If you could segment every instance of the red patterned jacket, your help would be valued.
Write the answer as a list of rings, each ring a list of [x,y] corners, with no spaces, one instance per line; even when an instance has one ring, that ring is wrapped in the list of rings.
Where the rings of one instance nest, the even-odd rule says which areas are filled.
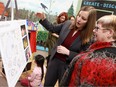
[[[70,64],[65,73],[61,81],[60,86],[79,87],[77,86],[82,87],[84,87],[82,86],[87,87],[100,86],[104,87],[108,86],[112,87],[116,86],[116,41],[114,42],[97,42],[91,45],[90,47],[87,51],[80,54],[75,57]]]

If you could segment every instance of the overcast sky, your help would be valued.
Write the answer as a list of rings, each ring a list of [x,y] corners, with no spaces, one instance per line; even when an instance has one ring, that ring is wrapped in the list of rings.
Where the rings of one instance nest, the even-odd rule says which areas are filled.
[[[58,14],[64,11],[67,12],[67,11],[73,2],[74,10],[75,11],[76,11],[77,1],[78,0],[17,0],[18,8],[24,8],[32,11],[39,12],[43,12],[41,11],[45,12],[44,11],[41,6],[40,3],[42,3],[48,7],[47,11],[51,11],[51,14],[56,14],[57,13]],[[0,2],[4,2],[5,4],[5,6],[8,0],[0,0]],[[50,7],[50,1],[51,3],[51,10]]]

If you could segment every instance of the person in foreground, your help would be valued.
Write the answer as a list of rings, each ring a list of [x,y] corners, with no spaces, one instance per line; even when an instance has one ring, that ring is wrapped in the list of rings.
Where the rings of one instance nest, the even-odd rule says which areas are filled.
[[[87,87],[100,86],[107,87],[105,86],[112,87],[116,86],[116,16],[112,15],[106,15],[108,16],[104,16],[99,19],[98,20],[95,29],[93,30],[96,42],[91,45],[87,51],[81,53],[74,58],[67,69],[61,81],[60,86],[76,87],[80,86],[79,87],[85,86],[83,87]]]
[[[45,70],[46,70],[44,66],[44,57],[41,55],[36,55],[35,58],[35,64],[36,64],[32,73],[30,73],[32,74],[27,77],[20,80],[22,86],[31,87],[43,87],[42,82],[42,80],[44,76]]]
[[[53,87],[57,81],[57,79],[59,83],[67,67],[70,62],[74,57],[75,56],[83,50],[86,50],[90,43],[89,43],[91,39],[92,35],[92,32],[95,26],[96,18],[96,11],[94,7],[88,6],[83,6],[77,15],[76,18],[76,22],[74,24],[70,24],[73,23],[69,20],[65,22],[61,23],[57,25],[54,25],[49,22],[46,18],[44,13],[38,13],[36,14],[39,19],[41,19],[40,22],[47,30],[53,32],[53,33],[57,33],[59,36],[59,37],[51,52],[50,61],[47,68],[47,72],[46,73],[44,86],[48,86]]]

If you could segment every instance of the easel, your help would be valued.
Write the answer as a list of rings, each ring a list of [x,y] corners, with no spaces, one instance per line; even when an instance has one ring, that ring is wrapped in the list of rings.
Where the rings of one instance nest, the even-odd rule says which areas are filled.
[[[12,1],[11,9],[12,7],[11,12],[11,20],[15,19],[14,18],[13,3],[13,0],[8,0],[4,10],[1,16],[1,17],[0,21],[4,21],[4,16],[5,12],[7,9],[11,1]],[[17,0],[15,0],[15,4],[16,12],[16,19],[18,19],[18,13]],[[1,75],[6,79],[6,78],[5,74],[1,71],[0,70]],[[2,64],[1,68],[3,69],[4,68],[3,63]],[[2,57],[0,60],[2,63]],[[0,57],[1,57],[1,56],[0,55]]]
[[[1,67],[0,75],[1,73],[2,77],[4,77],[6,80],[6,77],[4,73],[2,72],[3,68],[2,60],[0,60],[1,64],[0,69]]]
[[[13,20],[14,19],[13,0],[8,0],[4,10],[1,16],[1,18],[0,21],[3,21],[5,12],[6,11],[10,3],[10,1],[12,4],[11,6],[12,9],[11,9],[11,20]],[[17,7],[17,0],[14,0],[15,1],[15,8],[16,8],[16,19],[18,19],[18,7]],[[11,1],[12,1],[12,2]]]
[[[1,20],[3,20],[4,16],[4,14],[10,3],[12,1],[12,5],[10,6],[12,7],[11,12],[11,21],[15,20],[14,19],[14,15],[13,6],[13,0],[9,0],[8,0],[7,4],[4,10],[2,15]],[[18,19],[18,12],[17,5],[17,1],[15,0],[15,4],[16,8],[17,12],[16,10],[17,16]],[[3,77],[5,77],[6,80],[6,77],[4,73],[2,72],[0,72]],[[4,66],[4,63],[1,64]],[[25,70],[27,71],[27,67]],[[1,67],[4,68],[5,70],[5,67]],[[27,73],[27,72],[26,71],[26,73]]]

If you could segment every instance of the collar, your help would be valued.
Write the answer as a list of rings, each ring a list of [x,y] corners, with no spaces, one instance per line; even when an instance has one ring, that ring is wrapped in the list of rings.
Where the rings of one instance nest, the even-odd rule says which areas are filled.
[[[89,49],[91,50],[95,50],[107,47],[111,47],[112,46],[112,42],[95,42],[95,43],[91,45]]]

